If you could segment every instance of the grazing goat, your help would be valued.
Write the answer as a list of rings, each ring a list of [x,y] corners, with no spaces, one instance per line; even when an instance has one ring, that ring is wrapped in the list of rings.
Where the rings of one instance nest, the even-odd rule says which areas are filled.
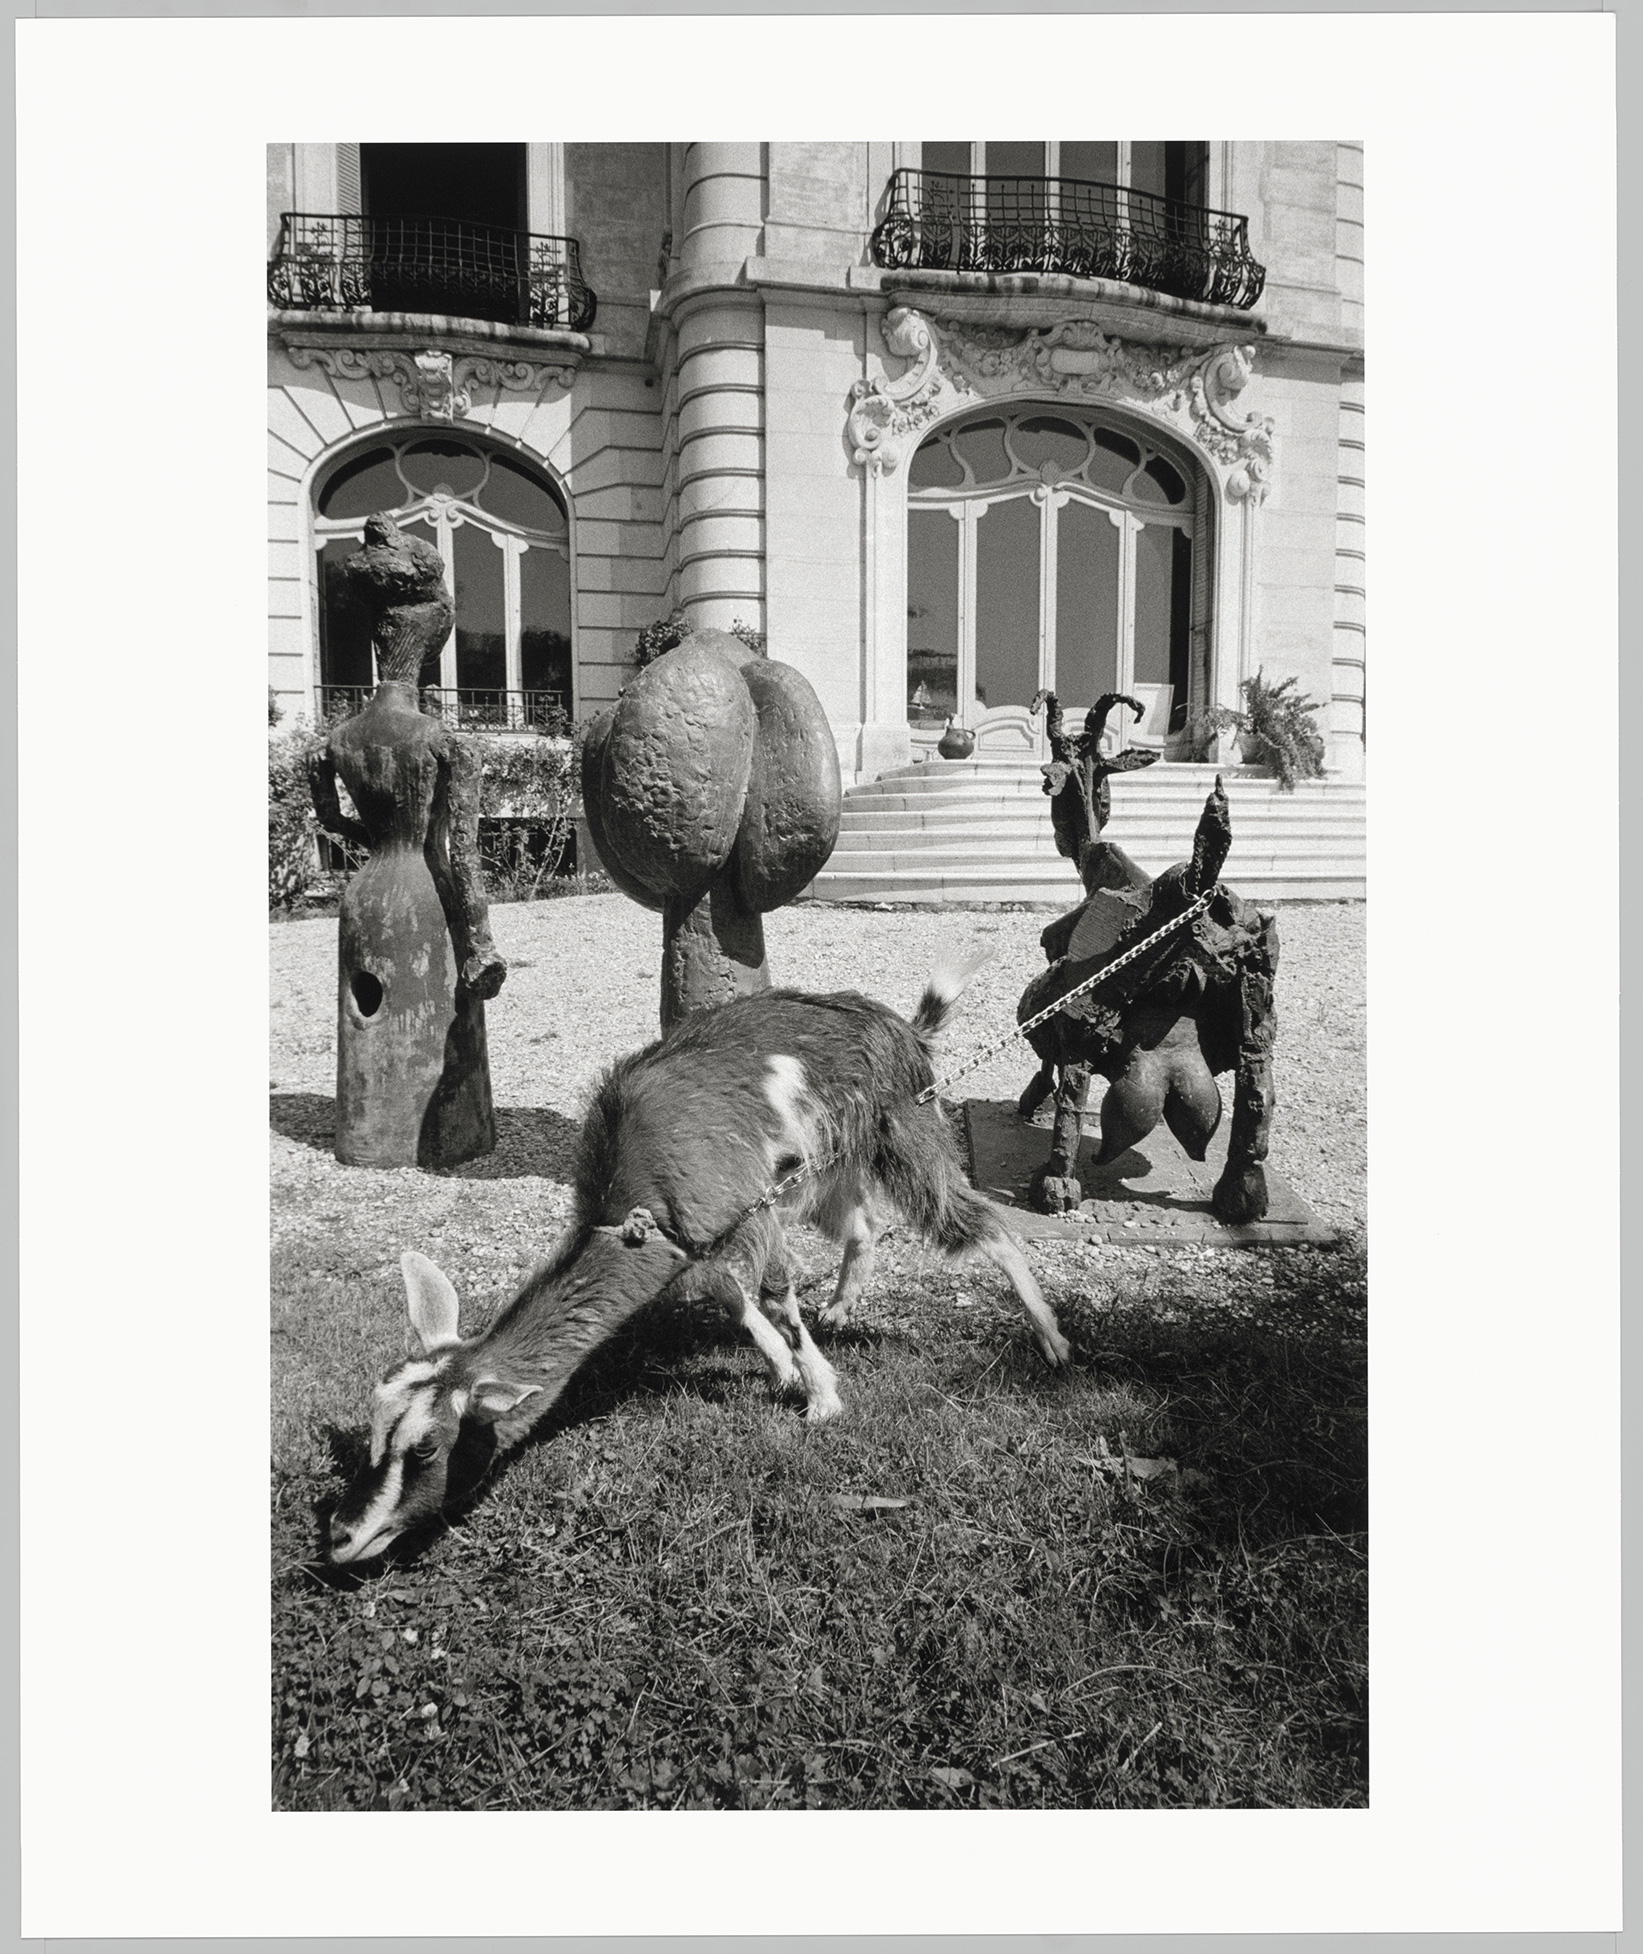
[[[692,1264],[695,1291],[722,1299],[755,1340],[777,1390],[801,1387],[812,1423],[840,1412],[835,1374],[803,1323],[789,1270],[781,1216],[810,1221],[844,1247],[842,1265],[822,1325],[841,1326],[871,1278],[875,1237],[893,1210],[928,1242],[953,1254],[979,1249],[1007,1276],[1046,1361],[1058,1367],[1070,1352],[1026,1262],[995,1207],[969,1184],[945,1116],[935,1103],[914,1103],[932,1077],[929,1043],[947,1019],[968,974],[932,979],[910,1023],[862,995],[766,991],[685,1018],[657,1043],[614,1064],[598,1085],[579,1140],[573,1227],[482,1335],[459,1337],[457,1292],[432,1262],[413,1252],[401,1258],[408,1292],[408,1359],[390,1369],[374,1392],[370,1465],[341,1500],[330,1523],[332,1561],[363,1560],[444,1507],[449,1459],[464,1421],[489,1427],[499,1448],[515,1445],[545,1416],[579,1363]],[[801,1167],[810,1170],[780,1204],[750,1211],[772,1184]]]

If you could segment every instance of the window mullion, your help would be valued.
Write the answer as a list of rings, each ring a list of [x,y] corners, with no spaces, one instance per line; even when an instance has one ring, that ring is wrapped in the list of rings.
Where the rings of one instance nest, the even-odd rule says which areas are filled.
[[[1058,540],[1060,509],[1068,498],[1065,490],[1054,488],[1043,493],[1041,508],[1040,561],[1039,666],[1038,686],[1042,689],[1055,689],[1057,646]]]
[[[505,688],[510,695],[522,692],[521,609],[521,584],[520,559],[527,546],[520,537],[510,534],[494,534],[492,539],[502,547],[504,562],[504,616]]]
[[[975,644],[977,526],[985,505],[972,499],[952,505],[951,512],[960,522],[958,626],[959,667],[955,706],[960,723],[973,723],[975,716],[976,649]]]
[[[1135,642],[1134,600],[1136,536],[1141,525],[1135,517],[1126,512],[1109,511],[1110,518],[1120,530],[1118,621],[1117,690],[1122,694],[1133,694]],[[1116,715],[1116,744],[1121,748],[1128,745],[1128,719],[1124,713]]]
[[[453,526],[449,510],[442,507],[436,513],[436,541],[444,567],[447,587],[451,593],[453,605],[453,625],[440,649],[440,685],[443,690],[454,691],[458,684],[456,626],[455,621],[456,585]]]

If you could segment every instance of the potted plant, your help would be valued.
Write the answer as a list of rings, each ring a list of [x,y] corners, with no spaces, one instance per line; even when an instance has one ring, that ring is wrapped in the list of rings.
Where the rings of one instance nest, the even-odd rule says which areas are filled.
[[[1190,707],[1183,737],[1188,760],[1226,759],[1225,736],[1234,734],[1244,762],[1277,780],[1280,791],[1292,792],[1298,780],[1324,777],[1325,743],[1314,722],[1319,703],[1300,693],[1294,675],[1273,685],[1260,670],[1242,682],[1243,711],[1215,705]]]

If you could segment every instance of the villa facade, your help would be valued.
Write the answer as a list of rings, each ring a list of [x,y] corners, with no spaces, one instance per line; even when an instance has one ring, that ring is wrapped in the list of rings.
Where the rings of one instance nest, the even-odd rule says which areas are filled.
[[[1331,780],[1361,781],[1365,747],[1361,145],[1353,143],[1112,142],[414,145],[280,145],[269,149],[270,684],[286,706],[312,715],[371,684],[370,654],[334,597],[334,573],[376,508],[394,508],[445,553],[458,619],[426,682],[464,723],[524,728],[597,712],[631,676],[635,635],[679,608],[700,624],[750,626],[812,681],[832,724],[846,783],[867,783],[930,754],[950,717],[976,732],[978,762],[1040,759],[1043,687],[1076,713],[1104,690],[1133,694],[1148,710],[1122,733],[1184,760],[1202,707],[1233,704],[1257,668],[1321,701]]]

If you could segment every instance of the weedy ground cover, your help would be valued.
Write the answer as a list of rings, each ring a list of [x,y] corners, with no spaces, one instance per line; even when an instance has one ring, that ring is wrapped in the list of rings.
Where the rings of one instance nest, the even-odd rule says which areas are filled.
[[[454,1528],[365,1574],[318,1567],[319,1519],[364,1450],[368,1384],[401,1339],[400,1249],[422,1247],[457,1280],[468,1323],[483,1320],[564,1220],[568,1104],[596,1049],[548,1085],[500,1067],[499,1099],[517,1098],[496,1163],[448,1174],[352,1174],[329,1161],[323,1096],[285,1093],[275,1138],[273,1512],[273,1802],[282,1809],[1358,1805],[1367,1799],[1366,1464],[1361,1139],[1361,999],[1351,951],[1362,913],[1341,908],[1284,912],[1292,1059],[1280,1073],[1279,1164],[1345,1231],[1338,1248],[1246,1251],[1031,1245],[1029,1255],[1077,1355],[1065,1377],[1045,1371],[992,1270],[951,1266],[892,1236],[864,1318],[831,1343],[848,1417],[817,1432],[768,1394],[752,1347],[702,1305],[658,1306],[588,1363],[537,1438],[492,1474]],[[920,970],[955,920],[815,913],[783,915],[789,967],[903,1000],[884,970],[886,931]],[[293,973],[310,932],[314,974],[280,987],[303,1032],[284,1036],[292,1077],[323,1064],[328,925],[308,922],[278,932]],[[504,952],[557,969],[575,903],[496,913]],[[599,897],[588,960],[606,970],[649,940],[619,898]],[[826,1244],[805,1236],[806,1301],[825,1301],[834,1263]],[[1019,953],[1043,918],[969,919]],[[1307,1162],[1328,1158],[1333,1171],[1310,1189]],[[555,1044],[542,1013],[527,1037]]]

